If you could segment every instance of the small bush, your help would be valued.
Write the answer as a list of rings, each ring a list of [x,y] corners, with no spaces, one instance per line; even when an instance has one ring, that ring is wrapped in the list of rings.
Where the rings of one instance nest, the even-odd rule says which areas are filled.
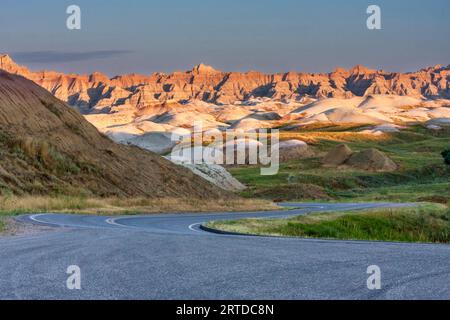
[[[26,138],[17,141],[14,146],[15,152],[20,156],[25,156],[36,161],[37,164],[42,165],[47,168],[55,171],[67,173],[72,173],[76,174],[80,172],[80,168],[69,158],[61,153],[47,142],[45,141],[36,140],[32,138]]]
[[[62,113],[62,112],[55,103],[46,101],[41,99],[41,102],[47,109],[58,117],[61,117]]]
[[[442,157],[443,155],[444,161],[447,165],[450,165],[450,149],[448,150],[446,150],[441,153]]]

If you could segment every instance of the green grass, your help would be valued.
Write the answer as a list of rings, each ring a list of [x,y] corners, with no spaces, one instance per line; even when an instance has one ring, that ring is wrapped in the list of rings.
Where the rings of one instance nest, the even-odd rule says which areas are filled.
[[[247,234],[283,236],[295,237],[337,239],[344,240],[366,240],[412,242],[450,243],[450,210],[447,206],[433,204],[414,207],[391,209],[374,209],[362,211],[355,211],[320,213],[287,219],[249,219],[234,221],[227,221],[211,222],[207,226],[226,231]]]
[[[5,219],[4,217],[0,217],[0,234],[6,230],[6,224]]]
[[[450,202],[450,182],[441,182],[421,184],[405,184],[397,186],[383,187],[360,189],[338,192],[335,193],[337,198],[338,198],[342,201],[354,201],[355,199],[358,201],[378,201],[401,202],[415,201],[424,202],[432,202],[445,204]]]
[[[450,147],[450,127],[440,132],[433,132],[419,125],[411,127],[399,133],[392,134],[386,139],[370,140],[356,139],[345,141],[354,151],[376,148],[384,152],[400,166],[396,172],[370,172],[348,168],[344,169],[326,168],[321,165],[321,155],[343,141],[323,140],[315,141],[313,147],[319,152],[318,157],[281,164],[279,174],[274,176],[261,176],[259,168],[250,166],[231,168],[230,172],[239,180],[250,187],[241,194],[245,197],[253,197],[286,201],[307,200],[362,201],[426,201],[442,203],[450,203],[450,166],[444,164],[441,152]],[[298,133],[300,138],[306,133]]]

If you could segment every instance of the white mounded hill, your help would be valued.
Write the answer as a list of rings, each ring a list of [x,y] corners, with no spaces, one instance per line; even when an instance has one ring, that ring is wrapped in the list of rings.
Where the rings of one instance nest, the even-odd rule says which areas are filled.
[[[416,107],[422,104],[424,100],[413,97],[405,96],[387,95],[370,95],[363,100],[357,107],[364,110],[374,109],[380,112],[384,111],[389,113],[392,109],[401,108],[412,107]]]
[[[371,111],[366,111],[360,110],[356,108],[337,108],[335,109],[329,110],[324,113],[327,117],[330,122],[338,124],[341,123],[355,123],[368,124],[366,123],[375,124],[379,124],[389,122],[392,120],[390,118],[375,110]]]
[[[252,118],[244,118],[233,123],[229,128],[230,129],[238,131],[254,131],[258,129],[262,129],[271,128],[272,124],[267,121],[259,120]]]
[[[156,123],[169,125],[175,127],[189,128],[193,126],[195,122],[200,123],[201,121],[203,129],[209,129],[223,127],[225,128],[229,126],[224,123],[216,121],[215,117],[209,114],[192,111],[188,111],[184,112],[170,112],[155,116],[151,120]]]
[[[254,114],[246,108],[234,106],[227,106],[226,108],[222,108],[213,115],[215,116],[217,121],[225,123],[231,124],[244,118],[252,114]]]
[[[355,98],[347,99],[335,98],[323,99],[316,101],[296,109],[291,112],[291,114],[297,114],[307,116],[312,116],[320,114],[325,112],[331,110],[339,108],[357,108],[365,99],[362,97],[353,97]]]
[[[298,120],[305,124],[317,122],[329,122],[337,124],[350,123],[381,124],[402,122],[404,123],[417,122],[423,122],[435,118],[445,118],[450,117],[450,101],[442,99],[431,102],[414,97],[387,95],[372,95],[365,97],[356,97],[349,99],[335,98],[319,100],[291,111],[290,118]]]

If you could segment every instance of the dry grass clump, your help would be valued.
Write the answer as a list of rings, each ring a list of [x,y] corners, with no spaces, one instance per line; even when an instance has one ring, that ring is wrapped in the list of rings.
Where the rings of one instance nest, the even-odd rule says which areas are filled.
[[[19,155],[22,154],[27,157],[33,159],[47,168],[54,171],[56,170],[66,172],[78,173],[80,169],[78,167],[73,161],[59,152],[52,146],[46,141],[39,140],[29,137],[24,138],[11,141],[14,145],[12,146]]]
[[[218,212],[241,211],[261,211],[280,209],[276,205],[269,201],[257,199],[225,199],[203,200],[188,198],[161,198],[157,199],[141,198],[120,198],[116,197],[106,198],[77,197],[61,196],[50,197],[48,196],[9,196],[7,197],[0,197],[0,214],[6,215],[28,213],[50,212],[53,213],[75,213],[105,215],[157,213],[171,212],[171,213],[194,212]]]
[[[360,142],[358,141],[366,142],[370,141],[375,142],[387,141],[391,138],[389,134],[378,135],[374,135],[365,133],[357,132],[280,132],[280,140],[287,140],[296,139],[304,141],[310,144],[317,144],[324,140],[340,142]]]

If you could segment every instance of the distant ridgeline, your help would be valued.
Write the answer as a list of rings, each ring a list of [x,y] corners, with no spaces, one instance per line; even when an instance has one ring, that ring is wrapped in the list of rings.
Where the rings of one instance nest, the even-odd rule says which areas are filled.
[[[373,94],[383,94],[420,97],[435,99],[441,98],[446,99],[450,98],[450,67],[435,66],[410,73],[396,73],[372,70],[359,66],[347,70],[339,68],[329,74],[311,74],[294,72],[274,74],[265,74],[253,71],[247,73],[218,71],[211,67],[201,64],[186,72],[175,72],[171,74],[156,73],[148,76],[134,74],[117,76],[111,79],[105,75],[97,72],[90,75],[82,75],[66,74],[50,71],[31,72],[25,67],[18,65],[7,55],[1,55],[0,60],[0,68],[12,73],[21,75],[39,84],[61,100],[88,112],[92,108],[98,109],[124,105],[135,107],[139,109],[157,103],[173,100],[180,102],[194,99],[217,104],[229,104],[254,98],[267,98],[275,100],[299,100],[304,97],[319,98],[350,98],[356,96],[365,96]]]

